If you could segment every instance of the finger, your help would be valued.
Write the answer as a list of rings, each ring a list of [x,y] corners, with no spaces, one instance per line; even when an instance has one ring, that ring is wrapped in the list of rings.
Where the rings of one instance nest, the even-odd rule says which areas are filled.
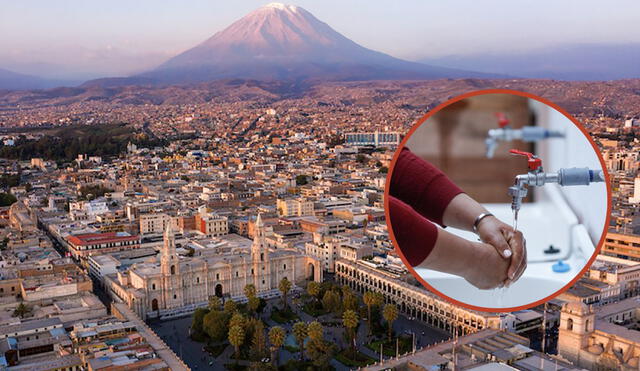
[[[521,267],[525,254],[524,240],[521,232],[517,231],[515,232],[511,232],[511,237],[509,241],[510,246],[515,245],[517,246],[512,246],[513,256],[510,265],[508,269],[508,276],[510,280],[513,280]]]
[[[513,254],[512,247],[507,243],[507,238],[504,233],[504,231],[499,234],[493,234],[487,237],[486,243],[490,244],[495,248],[499,255],[505,259],[511,258]]]
[[[527,259],[526,242],[527,241],[523,240],[523,258],[517,269],[513,279],[511,280],[514,282],[518,280],[522,275],[526,269],[527,265]]]

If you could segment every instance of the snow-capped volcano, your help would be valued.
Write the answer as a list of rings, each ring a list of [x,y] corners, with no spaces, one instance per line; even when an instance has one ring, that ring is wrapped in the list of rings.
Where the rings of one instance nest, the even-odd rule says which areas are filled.
[[[254,78],[258,79],[309,78],[340,79],[338,80],[435,78],[446,77],[472,77],[481,75],[458,70],[436,67],[401,60],[361,46],[342,35],[301,7],[276,3],[272,3],[255,10],[198,45],[170,59],[154,70],[141,75],[162,82],[190,82],[205,81],[223,78]]]

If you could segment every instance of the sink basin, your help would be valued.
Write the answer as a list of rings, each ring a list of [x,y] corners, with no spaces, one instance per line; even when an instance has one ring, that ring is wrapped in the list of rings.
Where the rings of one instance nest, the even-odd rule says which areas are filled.
[[[485,308],[502,309],[526,306],[554,294],[573,280],[585,266],[594,251],[595,247],[586,230],[579,222],[557,190],[553,187],[548,187],[543,201],[524,204],[520,211],[518,229],[523,232],[527,245],[528,265],[522,277],[508,288],[503,289],[485,290],[478,289],[460,277],[417,267],[416,273],[435,289],[450,298],[469,305]],[[488,204],[483,205],[498,218],[508,224],[512,224],[513,214],[509,204]],[[449,232],[470,240],[479,239],[474,233],[447,227]],[[552,267],[559,259],[570,266],[567,272],[554,272]],[[557,254],[547,254],[543,251],[551,245],[560,250]]]

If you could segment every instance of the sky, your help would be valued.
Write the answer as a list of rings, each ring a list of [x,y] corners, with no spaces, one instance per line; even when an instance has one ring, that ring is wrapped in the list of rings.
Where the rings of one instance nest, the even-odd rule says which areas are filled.
[[[345,36],[366,47],[409,60],[471,54],[521,52],[559,45],[579,43],[620,44],[640,42],[640,29],[637,25],[637,16],[640,12],[640,2],[633,0],[615,1],[616,7],[611,6],[612,2],[600,0],[532,1],[465,0],[455,1],[418,0],[385,1],[365,0],[299,0],[284,3],[301,6]],[[171,57],[201,42],[253,10],[270,2],[247,0],[230,1],[202,0],[121,0],[99,1],[73,0],[36,0],[24,1],[0,0],[0,67],[19,72],[64,79],[82,79],[106,76],[123,76],[151,69]]]

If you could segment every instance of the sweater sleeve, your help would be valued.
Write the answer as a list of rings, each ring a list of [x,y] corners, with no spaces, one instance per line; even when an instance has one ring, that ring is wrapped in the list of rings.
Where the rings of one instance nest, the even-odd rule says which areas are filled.
[[[391,224],[396,241],[403,255],[411,266],[416,266],[424,261],[434,248],[438,234],[438,228],[428,220],[420,215],[411,207],[391,195],[389,198],[389,212]]]
[[[452,182],[447,176],[434,166],[413,154],[408,148],[403,147],[393,169],[390,187],[390,195],[398,199],[411,207],[422,216],[438,224],[443,225],[442,219],[444,211],[454,197],[464,192]]]

